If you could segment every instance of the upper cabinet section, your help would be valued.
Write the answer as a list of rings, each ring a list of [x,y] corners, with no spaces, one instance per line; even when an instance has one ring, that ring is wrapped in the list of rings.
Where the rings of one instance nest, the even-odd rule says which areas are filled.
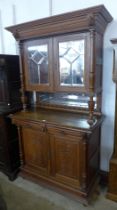
[[[6,29],[12,32],[14,36],[19,42],[22,69],[24,86],[26,91],[57,92],[79,92],[90,93],[92,94],[101,92],[102,86],[102,57],[103,35],[106,25],[113,19],[109,13],[103,5],[98,6],[89,8],[60,15],[58,15],[38,20],[9,27]]]
[[[25,86],[26,90],[47,91],[45,92],[60,91],[86,91],[89,85],[89,67],[90,69],[89,54],[90,54],[89,47],[90,38],[89,33],[78,34],[74,34],[54,37],[46,39],[37,39],[29,41],[29,40],[24,42],[22,47],[23,51],[23,61],[24,65],[23,66],[25,77]]]

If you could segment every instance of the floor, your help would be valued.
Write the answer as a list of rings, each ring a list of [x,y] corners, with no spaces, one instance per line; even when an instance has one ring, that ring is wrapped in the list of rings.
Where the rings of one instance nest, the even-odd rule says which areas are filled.
[[[6,176],[0,172],[0,193],[4,199],[5,203],[7,206],[7,210],[86,210],[113,210],[117,210],[117,203],[110,200],[106,199],[106,189],[101,187],[100,190],[100,194],[95,196],[92,202],[89,206],[85,207],[80,203],[53,191],[43,187],[24,179],[20,177],[19,177],[14,181],[12,182],[8,180],[7,176]],[[0,210],[5,210],[1,208],[0,208]]]

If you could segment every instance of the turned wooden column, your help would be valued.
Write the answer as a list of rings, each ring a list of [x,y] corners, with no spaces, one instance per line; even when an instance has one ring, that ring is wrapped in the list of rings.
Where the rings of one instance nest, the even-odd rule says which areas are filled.
[[[109,178],[108,189],[107,198],[111,199],[112,200],[117,201],[117,39],[115,39],[111,40],[111,41],[113,45],[113,80],[116,84],[116,95],[115,112],[115,120],[114,137],[114,149],[112,157],[110,161],[110,165]]]
[[[95,31],[96,30],[92,29],[90,31],[90,40],[91,46],[90,51],[91,59],[90,57],[91,61],[91,65],[89,75],[89,99],[90,97],[88,105],[89,107],[89,117],[88,122],[91,126],[94,122],[94,107],[95,105],[93,97],[94,99],[94,88],[95,84],[94,86],[95,80],[94,81],[95,67]]]
[[[20,57],[19,55],[20,67],[20,73],[21,87],[21,91],[20,89],[21,94],[21,98],[23,109],[23,111],[26,111],[27,107],[27,97],[26,96],[24,84],[25,84],[24,77],[23,69],[22,66],[23,66],[22,61],[23,47],[22,42],[18,42],[19,49],[19,53]]]

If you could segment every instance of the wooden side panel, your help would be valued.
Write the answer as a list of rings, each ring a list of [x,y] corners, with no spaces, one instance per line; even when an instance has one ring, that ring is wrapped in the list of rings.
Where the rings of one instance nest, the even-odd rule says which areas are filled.
[[[89,136],[88,142],[88,146],[87,161],[87,185],[90,186],[95,179],[99,172],[100,158],[100,128],[96,128],[91,135],[92,136]]]

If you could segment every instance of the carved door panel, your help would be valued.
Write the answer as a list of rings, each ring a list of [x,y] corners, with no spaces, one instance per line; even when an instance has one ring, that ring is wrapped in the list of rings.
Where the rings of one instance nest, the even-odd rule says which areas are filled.
[[[51,135],[50,143],[51,151],[51,173],[54,178],[60,182],[64,184],[66,184],[73,187],[78,188],[80,184],[81,173],[80,166],[80,145],[78,137],[73,136],[69,135],[59,134],[59,133],[55,135]]]
[[[48,171],[48,138],[46,133],[38,130],[36,129],[27,128],[23,128],[22,131],[23,140],[24,158],[24,162],[26,167],[30,168],[30,170],[37,171],[41,174],[47,175]]]

